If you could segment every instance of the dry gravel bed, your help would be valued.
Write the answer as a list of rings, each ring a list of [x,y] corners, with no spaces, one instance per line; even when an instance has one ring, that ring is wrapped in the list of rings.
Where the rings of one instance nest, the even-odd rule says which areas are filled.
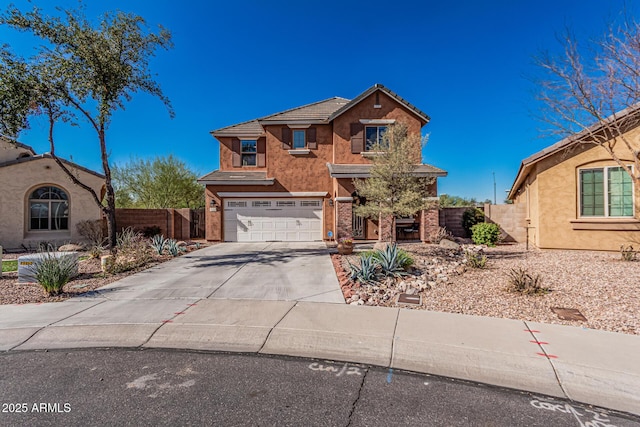
[[[618,253],[607,252],[525,249],[525,245],[513,244],[483,249],[489,260],[485,269],[467,269],[461,274],[458,264],[461,258],[443,256],[443,250],[435,245],[413,243],[399,245],[415,256],[418,274],[426,272],[435,258],[440,265],[450,263],[446,281],[431,282],[430,288],[419,292],[423,298],[422,309],[455,313],[561,324],[640,335],[640,261],[628,262],[622,261]],[[524,295],[510,291],[507,274],[511,268],[521,267],[542,277],[544,286],[552,289],[547,295]],[[553,307],[578,309],[588,321],[576,321],[562,320],[552,311]],[[347,268],[346,257],[342,257],[342,266]],[[378,305],[395,305],[395,300]]]
[[[80,261],[78,265],[78,275],[65,285],[62,294],[55,296],[47,296],[40,285],[36,283],[18,283],[18,276],[17,271],[3,273],[0,279],[0,305],[53,302],[65,300],[71,297],[91,291],[123,278],[134,273],[151,267],[171,258],[169,257],[158,258],[142,267],[122,273],[106,275],[102,273],[99,259],[91,258]],[[15,259],[22,254],[4,254],[2,260]],[[80,253],[81,256],[86,254]]]

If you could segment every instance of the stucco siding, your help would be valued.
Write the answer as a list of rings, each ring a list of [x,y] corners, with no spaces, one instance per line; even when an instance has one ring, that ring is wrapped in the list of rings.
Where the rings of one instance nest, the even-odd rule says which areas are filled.
[[[101,218],[101,213],[99,208],[88,192],[74,185],[54,161],[48,157],[28,162],[11,165],[0,168],[0,181],[2,188],[0,195],[0,244],[6,248],[11,249],[19,248],[23,245],[27,247],[37,247],[38,243],[45,241],[57,244],[82,241],[76,230],[76,224],[83,220],[96,220]],[[64,231],[30,231],[28,217],[28,199],[31,192],[42,185],[53,185],[61,188],[67,193],[69,202],[69,229]],[[81,181],[93,188],[99,196],[104,184],[104,179],[77,169],[75,172]]]
[[[617,165],[603,148],[595,146],[585,146],[571,152],[558,153],[540,161],[537,166],[538,174],[528,177],[534,180],[529,187],[530,214],[531,224],[535,229],[535,244],[541,248],[583,249],[598,250],[619,250],[621,245],[640,241],[640,224],[637,212],[640,205],[637,186],[635,186],[635,217],[626,219],[590,217],[581,218],[579,210],[579,169],[584,168],[597,168]],[[620,149],[616,153],[624,160],[630,160],[624,150]],[[629,139],[636,140],[632,135]]]

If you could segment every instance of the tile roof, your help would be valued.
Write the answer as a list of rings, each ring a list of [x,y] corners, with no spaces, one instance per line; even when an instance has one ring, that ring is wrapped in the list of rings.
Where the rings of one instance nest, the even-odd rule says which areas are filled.
[[[370,177],[370,172],[373,165],[371,164],[337,164],[327,163],[327,164],[331,177],[340,178],[365,178]],[[443,177],[447,175],[447,172],[431,165],[425,164],[416,165],[414,172],[415,176],[424,177]]]
[[[352,100],[339,97],[335,97],[297,107],[281,112],[211,131],[212,135],[216,137],[240,137],[247,136],[256,137],[265,135],[262,125],[293,123],[328,123],[345,112],[376,91],[381,91],[397,101],[403,105],[425,123],[429,122],[430,118],[423,112],[389,89],[380,84],[376,84]]]
[[[334,97],[325,100],[298,107],[258,119],[259,123],[302,121],[312,121],[327,122],[333,113],[349,103],[349,100],[341,97]]]
[[[33,154],[35,155],[36,154],[34,150],[31,146],[26,145],[19,142],[10,138],[0,135],[0,138],[15,145],[16,147],[21,148],[28,150]]]
[[[267,173],[263,171],[247,171],[243,170],[231,171],[225,171],[215,170],[199,178],[198,182],[202,184],[217,185],[270,185],[274,183],[274,178],[267,178]]]
[[[0,163],[0,167],[5,167],[18,164],[39,160],[47,158],[52,159],[51,155],[48,153],[27,157],[20,158],[15,160],[8,161],[3,163]],[[62,158],[58,157],[62,162],[71,167],[77,169],[104,179],[106,177],[99,173],[67,160]]]

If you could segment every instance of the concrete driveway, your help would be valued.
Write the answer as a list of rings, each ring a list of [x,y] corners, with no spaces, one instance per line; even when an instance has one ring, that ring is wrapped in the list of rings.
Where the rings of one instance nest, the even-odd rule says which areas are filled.
[[[320,242],[301,243],[295,242],[265,242],[261,243],[226,243],[215,245],[191,253],[101,288],[100,293],[111,299],[167,299],[186,298],[241,299],[303,301],[345,303],[325,244]]]

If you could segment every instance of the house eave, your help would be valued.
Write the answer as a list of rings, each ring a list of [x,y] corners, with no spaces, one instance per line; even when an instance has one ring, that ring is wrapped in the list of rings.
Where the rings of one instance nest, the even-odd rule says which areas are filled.
[[[197,182],[204,185],[223,186],[243,186],[247,185],[264,186],[269,186],[275,184],[275,178],[264,180],[247,180],[243,181],[231,180],[198,180]]]

